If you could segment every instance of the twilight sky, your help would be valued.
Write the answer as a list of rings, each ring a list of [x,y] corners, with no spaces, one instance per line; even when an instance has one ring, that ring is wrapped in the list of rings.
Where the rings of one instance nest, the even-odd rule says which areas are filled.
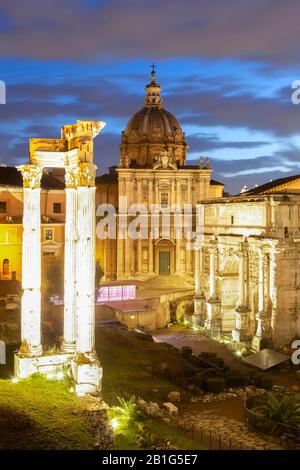
[[[300,1],[295,0],[116,0],[0,0],[0,79],[6,82],[7,103],[0,106],[0,162],[15,165],[28,161],[28,137],[58,137],[62,125],[81,119],[97,119],[106,121],[107,126],[96,140],[95,155],[99,175],[118,162],[120,134],[130,116],[143,106],[144,87],[150,76],[150,62],[157,63],[157,77],[163,89],[164,106],[178,118],[185,132],[190,149],[188,157],[191,161],[202,155],[211,157],[214,178],[225,182],[227,191],[237,193],[245,183],[249,187],[272,179],[300,173],[300,107],[291,103],[292,82],[300,78]]]

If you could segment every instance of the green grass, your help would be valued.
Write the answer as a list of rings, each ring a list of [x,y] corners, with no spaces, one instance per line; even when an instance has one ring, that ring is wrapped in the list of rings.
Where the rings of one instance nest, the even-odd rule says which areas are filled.
[[[66,381],[60,382],[48,380],[40,376],[35,376],[29,379],[21,380],[15,384],[8,380],[0,380],[0,449],[92,449],[94,440],[93,436],[88,428],[88,423],[82,412],[79,401],[69,391],[69,385]]]
[[[15,384],[8,380],[0,380],[0,449],[93,449],[94,438],[90,430],[80,402],[69,390],[70,386],[67,381],[52,381],[37,375],[29,379],[21,380]],[[181,355],[168,345],[143,340],[134,333],[112,328],[98,328],[96,332],[96,348],[103,370],[102,393],[104,401],[111,406],[116,404],[116,396],[122,396],[128,399],[131,395],[138,394],[145,399],[160,402],[165,401],[168,391],[175,390],[183,391],[160,375],[151,377],[149,369],[163,363],[181,372],[184,367],[184,361]],[[179,449],[193,450],[201,448],[199,444],[170,428],[166,424],[147,418],[145,422],[153,435],[158,435],[163,441],[168,439]],[[137,449],[136,440],[136,430],[127,429],[120,433],[116,434],[115,443],[116,448],[122,450]],[[8,363],[2,371],[2,378],[11,377],[12,371],[13,345],[8,353]],[[156,395],[150,394],[155,387],[161,392]]]
[[[162,376],[151,377],[148,368],[163,363],[168,363],[168,366],[180,371],[184,367],[181,355],[176,353],[174,349],[168,345],[163,343],[158,343],[142,340],[134,333],[123,332],[108,328],[98,328],[96,338],[96,348],[103,370],[102,392],[104,400],[110,405],[116,404],[116,396],[123,396],[128,397],[138,393],[145,399],[150,398],[149,391],[154,388],[180,391],[180,387],[173,384],[168,381]]]

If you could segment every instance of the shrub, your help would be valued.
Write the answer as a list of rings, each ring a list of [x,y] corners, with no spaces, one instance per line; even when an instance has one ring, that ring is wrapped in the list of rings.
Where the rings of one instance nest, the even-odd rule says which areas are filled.
[[[199,387],[202,388],[204,386],[206,379],[206,374],[203,372],[199,372],[195,375],[194,379],[194,383]]]
[[[273,385],[273,381],[272,378],[265,374],[264,374],[260,373],[262,374],[257,374],[254,378],[254,382],[257,387],[267,390],[271,390]]]
[[[225,378],[227,387],[237,387],[244,386],[244,380],[243,375],[237,372],[236,373],[232,372],[231,372],[227,374]]]
[[[205,390],[212,393],[221,393],[224,391],[225,387],[225,379],[220,377],[209,377],[211,378],[207,378],[205,382]]]
[[[290,426],[300,428],[300,403],[298,399],[294,396],[277,396],[270,392],[268,392],[266,401],[255,407],[251,410],[257,415],[269,419],[277,423],[281,423]]]

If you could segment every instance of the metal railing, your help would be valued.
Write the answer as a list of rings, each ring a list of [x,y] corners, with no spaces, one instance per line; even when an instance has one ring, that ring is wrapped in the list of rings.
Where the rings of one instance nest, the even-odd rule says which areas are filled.
[[[300,449],[300,428],[290,426],[283,423],[277,422],[256,414],[251,410],[255,407],[265,403],[266,399],[265,396],[260,395],[256,395],[246,399],[244,403],[245,411],[245,417],[248,427],[252,429],[256,432],[267,434],[276,438],[280,445],[291,448]]]

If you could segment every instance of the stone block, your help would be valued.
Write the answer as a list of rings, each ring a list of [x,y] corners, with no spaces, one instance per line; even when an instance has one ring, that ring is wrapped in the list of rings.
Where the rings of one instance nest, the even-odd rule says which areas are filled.
[[[40,373],[46,375],[50,373],[55,373],[60,371],[64,367],[70,365],[71,359],[73,357],[68,354],[59,354],[47,355],[35,357],[23,357],[17,352],[14,357],[15,375],[20,378],[27,378],[36,373]]]
[[[86,363],[78,362],[75,358],[72,362],[72,371],[74,383],[74,390],[77,395],[90,394],[96,394],[100,393],[101,389],[102,371],[98,360],[94,360]]]

